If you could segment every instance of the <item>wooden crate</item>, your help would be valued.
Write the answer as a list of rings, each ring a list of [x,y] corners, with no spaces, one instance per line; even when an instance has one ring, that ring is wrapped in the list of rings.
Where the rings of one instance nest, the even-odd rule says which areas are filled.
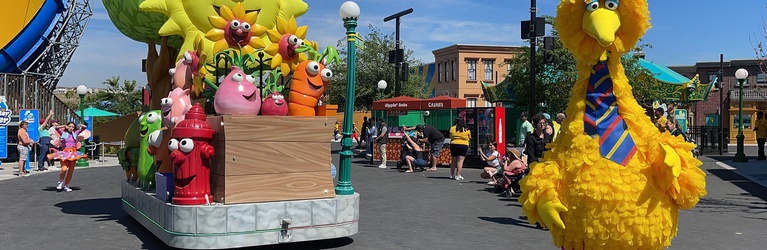
[[[334,117],[283,117],[271,116],[237,117],[226,115],[222,116],[208,116],[207,121],[217,133],[212,144],[216,150],[211,166],[211,187],[215,201],[226,204],[232,204],[324,198],[335,197],[333,181],[330,172],[330,135],[333,131]]]

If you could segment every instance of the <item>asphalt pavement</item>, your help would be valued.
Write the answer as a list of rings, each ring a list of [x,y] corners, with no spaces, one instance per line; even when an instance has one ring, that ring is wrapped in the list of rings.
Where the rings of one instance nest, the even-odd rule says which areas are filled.
[[[516,198],[505,198],[493,193],[479,176],[480,168],[464,169],[464,181],[450,180],[447,167],[434,172],[402,173],[395,169],[381,169],[355,157],[352,173],[352,185],[361,196],[359,234],[347,238],[252,248],[250,249],[493,249],[497,248],[554,249],[549,232],[539,229],[527,223]],[[71,187],[76,190],[70,193],[56,191],[57,172],[35,173],[27,177],[16,177],[8,162],[2,165],[6,170],[0,171],[0,225],[0,249],[170,249],[121,209],[119,182],[123,181],[124,173],[114,158],[107,158],[106,164],[92,162],[90,168],[77,168]],[[707,172],[707,194],[694,209],[680,212],[679,232],[670,249],[764,249],[767,237],[767,188],[758,182],[760,174],[767,176],[765,161],[751,161],[745,164],[728,162],[733,155],[700,157],[704,164],[702,168]],[[337,166],[339,144],[333,143],[334,161]]]

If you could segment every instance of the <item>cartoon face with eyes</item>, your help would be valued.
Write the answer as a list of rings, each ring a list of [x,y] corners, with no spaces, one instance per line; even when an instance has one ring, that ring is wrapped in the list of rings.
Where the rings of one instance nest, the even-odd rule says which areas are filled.
[[[265,99],[262,104],[261,110],[261,114],[265,116],[286,116],[288,113],[288,106],[283,95],[276,91],[274,91],[268,95]]]
[[[314,109],[328,86],[333,75],[332,71],[316,61],[307,60],[298,65],[294,73],[289,96],[289,116],[313,116],[316,114]]]
[[[253,115],[257,115],[261,107],[262,100],[260,92],[255,85],[256,80],[253,76],[245,74],[239,67],[233,66],[231,71],[223,80],[220,84],[214,98],[214,108],[218,114],[225,114],[245,116]]]

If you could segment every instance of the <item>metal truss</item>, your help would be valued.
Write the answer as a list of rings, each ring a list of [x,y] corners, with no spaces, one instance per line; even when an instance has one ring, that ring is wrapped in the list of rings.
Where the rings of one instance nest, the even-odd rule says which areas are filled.
[[[56,22],[51,32],[44,43],[42,51],[23,72],[26,75],[34,76],[46,88],[54,91],[63,73],[70,61],[72,56],[79,45],[84,31],[93,13],[88,0],[65,0],[67,6]]]

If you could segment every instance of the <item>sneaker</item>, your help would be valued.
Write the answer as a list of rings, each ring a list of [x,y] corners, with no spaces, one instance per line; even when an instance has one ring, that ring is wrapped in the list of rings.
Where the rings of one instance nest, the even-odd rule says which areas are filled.
[[[459,174],[457,177],[456,175],[454,179],[459,181],[465,179],[461,176]]]
[[[386,169],[387,167],[388,166],[381,164],[383,165],[379,165],[378,168],[382,169]]]
[[[72,192],[72,188],[71,190],[68,186],[64,186],[64,190],[67,192]]]
[[[56,189],[58,190],[62,190],[62,188],[64,184],[62,181],[59,181],[57,186]]]
[[[455,177],[456,176],[452,175],[451,174],[450,179],[455,179]]]

